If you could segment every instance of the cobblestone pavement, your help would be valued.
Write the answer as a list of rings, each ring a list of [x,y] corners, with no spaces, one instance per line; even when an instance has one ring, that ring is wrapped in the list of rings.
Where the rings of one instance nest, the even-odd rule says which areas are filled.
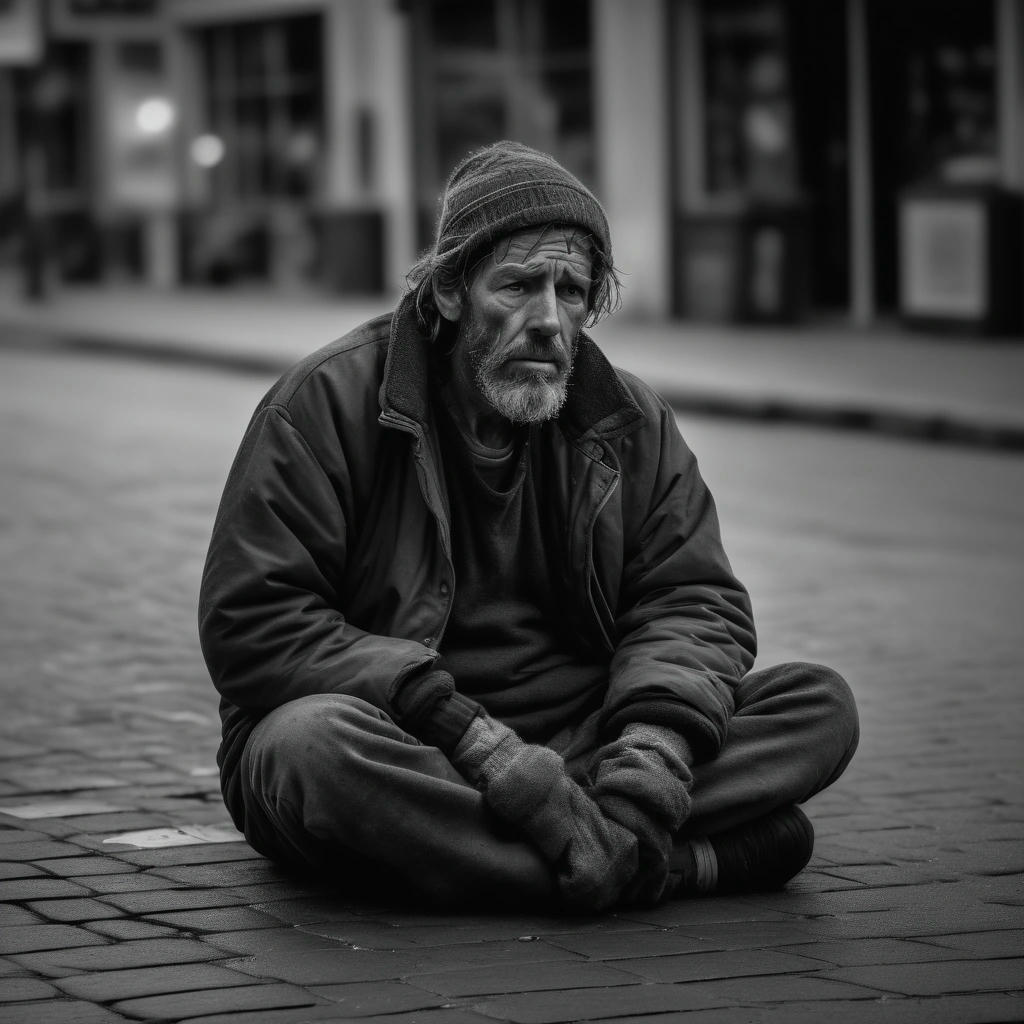
[[[213,771],[217,726],[214,697],[199,655],[193,622],[197,582],[215,503],[234,448],[267,379],[69,354],[0,351],[0,562],[3,566],[0,687],[0,932],[0,1024],[101,1023],[126,1020],[257,1022],[332,1020],[449,1023],[684,1019],[694,1022],[1000,1022],[1023,1018],[1024,791],[1019,746],[1024,715],[1019,664],[1024,458],[789,427],[686,420],[683,425],[718,499],[728,548],[755,601],[762,637],[761,665],[794,657],[830,662],[850,679],[862,707],[863,744],[846,777],[808,807],[820,837],[811,867],[783,894],[670,903],[656,910],[583,918],[435,914],[373,904],[355,893],[288,878],[239,842],[208,843],[147,850],[105,841],[136,829],[226,824]],[[9,813],[28,804],[50,816],[26,818]]]

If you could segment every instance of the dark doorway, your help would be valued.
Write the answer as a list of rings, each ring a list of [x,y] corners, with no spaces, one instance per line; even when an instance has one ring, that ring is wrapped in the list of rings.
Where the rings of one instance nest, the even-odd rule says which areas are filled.
[[[795,123],[800,185],[806,208],[808,239],[808,287],[811,306],[819,310],[846,309],[849,299],[849,248],[847,86],[845,4],[818,0],[789,0],[787,14],[790,31],[791,63],[795,108]]]
[[[876,300],[881,310],[894,310],[899,292],[898,267],[898,211],[900,191],[913,184],[990,179],[996,172],[996,108],[993,0],[867,0],[875,227],[874,250]]]

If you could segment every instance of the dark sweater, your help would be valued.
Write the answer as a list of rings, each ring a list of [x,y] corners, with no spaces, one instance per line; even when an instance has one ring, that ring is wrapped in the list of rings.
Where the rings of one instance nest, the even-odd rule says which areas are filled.
[[[544,741],[600,703],[607,683],[607,665],[585,660],[561,624],[560,610],[565,603],[551,577],[550,566],[558,564],[557,540],[543,524],[547,473],[538,446],[530,443],[536,428],[521,431],[512,449],[497,459],[465,438],[445,410],[438,415],[444,437],[445,473],[451,513],[455,598],[441,648],[445,668],[453,674],[458,691],[474,699],[530,742]]]

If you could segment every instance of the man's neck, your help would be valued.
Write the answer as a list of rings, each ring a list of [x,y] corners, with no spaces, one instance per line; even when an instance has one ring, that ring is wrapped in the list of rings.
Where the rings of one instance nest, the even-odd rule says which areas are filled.
[[[457,426],[462,433],[488,448],[499,450],[507,447],[512,440],[515,433],[515,424],[492,408],[482,406],[468,398],[468,389],[461,388],[452,380],[447,380],[443,386],[444,400]]]

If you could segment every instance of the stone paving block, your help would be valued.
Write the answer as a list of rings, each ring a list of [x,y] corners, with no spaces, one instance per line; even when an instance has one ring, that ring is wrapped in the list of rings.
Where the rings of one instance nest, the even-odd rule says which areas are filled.
[[[1024,948],[1024,929],[975,932],[966,932],[961,934],[939,935],[929,936],[920,942],[934,944],[944,950],[961,951],[977,958],[1018,956]]]
[[[0,881],[37,877],[44,875],[45,873],[41,868],[33,864],[21,862],[16,862],[0,861]]]
[[[890,858],[880,852],[869,851],[842,843],[826,841],[815,844],[814,863],[820,867],[829,864],[847,866],[869,866],[889,863]]]
[[[59,994],[53,985],[39,979],[26,977],[6,978],[0,988],[0,1003],[14,1003],[35,1000],[51,999]],[[29,1024],[27,1017],[25,1024]]]
[[[86,927],[92,932],[118,940],[128,940],[167,937],[176,937],[180,934],[177,929],[155,925],[147,922],[122,918],[110,919],[112,920],[90,922]]]
[[[366,920],[344,921],[297,926],[297,931],[330,939],[339,944],[347,945],[366,950],[386,951],[390,950],[413,949],[431,944],[418,942],[411,929],[397,927],[371,918]],[[497,938],[496,936],[487,936],[471,941],[480,941]],[[438,944],[447,946],[454,944],[442,940]]]
[[[197,991],[210,988],[235,988],[249,984],[247,977],[220,966],[204,963],[158,966],[97,972],[59,979],[54,984],[69,996],[87,1001],[107,1003],[120,1000],[185,991]]]
[[[705,950],[717,950],[780,947],[813,941],[819,934],[819,920],[797,919],[788,923],[784,922],[750,925],[743,922],[731,922],[711,923],[700,926],[680,925],[677,930],[701,941]]]
[[[19,844],[48,839],[46,833],[33,829],[24,829],[16,827],[0,827],[0,851],[3,847],[13,844]],[[5,819],[0,813],[0,820],[11,820]],[[8,859],[4,852],[4,859]]]
[[[282,922],[292,924],[309,924],[330,921],[358,920],[363,916],[354,909],[349,901],[330,897],[318,898],[305,896],[283,900],[253,901],[251,905],[253,909],[270,914]]]
[[[738,979],[719,979],[703,982],[693,982],[679,987],[698,990],[715,1001],[715,1005],[784,1002],[878,999],[883,991],[858,981],[842,981],[818,974],[808,975],[771,975]]]
[[[440,1008],[392,1015],[375,1015],[359,1018],[360,1024],[490,1024],[490,1019],[473,1011],[457,1008]]]
[[[991,905],[957,906],[946,904],[934,905],[904,908],[888,911],[867,912],[815,919],[813,924],[817,934],[824,938],[844,938],[875,937],[918,938],[964,930],[969,931],[995,930],[1021,927],[1022,915],[1020,908]],[[807,927],[812,922],[804,922]]]
[[[89,890],[81,885],[62,879],[45,877],[41,878],[18,879],[0,882],[0,901],[20,901],[38,899],[52,899],[65,897],[89,895]]]
[[[86,886],[93,892],[98,894],[125,893],[189,888],[185,885],[172,883],[168,880],[153,877],[142,871],[134,871],[134,873],[122,873],[82,876],[76,879],[78,883]]]
[[[141,967],[203,962],[217,958],[217,951],[200,942],[185,938],[127,941],[104,946],[26,954],[11,958],[29,969],[50,976],[62,976],[75,972],[85,972],[119,970]]]
[[[343,943],[336,939],[298,930],[293,927],[279,927],[275,928],[205,934],[203,940],[229,954],[262,955],[281,953],[299,953],[305,951],[313,952],[338,948],[343,948]]]
[[[1011,906],[1021,906],[1024,902],[1024,874],[969,876],[960,881],[960,887],[968,897],[984,903],[1001,903]]]
[[[84,851],[79,845],[71,843],[47,839],[29,842],[11,843],[2,848],[4,859],[9,861],[32,862],[45,859],[81,856]]]
[[[0,904],[0,928],[17,925],[22,925],[41,922],[43,918],[21,907],[10,904]]]
[[[782,909],[784,902],[778,908],[764,904],[759,895],[748,898],[720,897],[708,899],[683,899],[670,901],[658,907],[649,909],[630,909],[619,914],[620,918],[664,928],[709,923],[735,922],[758,923],[777,921],[792,921],[792,913]]]
[[[919,941],[884,938],[880,939],[860,939],[848,941],[826,941],[787,947],[787,952],[815,959],[838,966],[872,965],[922,962],[957,959],[961,954],[954,949],[944,948]]]
[[[362,1020],[365,1016],[380,1014],[394,1014],[440,1006],[446,998],[423,988],[418,979],[416,984],[393,981],[312,986],[310,990],[335,1005],[339,1017],[358,1018]]]
[[[243,860],[230,861],[213,864],[189,864],[159,867],[152,869],[149,873],[156,876],[187,883],[198,887],[263,885],[268,882],[275,883],[286,881],[284,873],[269,861],[264,859],[254,860],[248,858]]]
[[[408,1013],[348,1016],[335,1005],[327,1004],[297,1010],[293,1009],[254,1011],[208,1015],[176,1021],[176,1024],[304,1024],[320,1020],[329,1021],[358,1020],[359,1024],[494,1024],[490,1019],[468,1010],[451,1008],[418,1010]]]
[[[279,900],[287,898],[296,898],[308,896],[315,891],[315,887],[285,880],[276,880],[256,884],[234,885],[225,890],[238,896],[251,905]]]
[[[148,915],[148,920],[176,928],[194,932],[209,933],[236,931],[249,931],[259,928],[279,928],[283,922],[269,914],[247,907],[224,907],[226,908],[198,909]]]
[[[526,916],[495,916],[487,922],[462,923],[458,917],[453,917],[448,925],[398,926],[374,918],[364,921],[301,925],[302,930],[338,938],[343,941],[370,948],[396,948],[408,946],[429,946],[503,940],[527,941],[561,935],[638,933],[657,931],[653,926],[609,915],[602,919],[582,920]],[[624,935],[621,941],[629,941]]]
[[[754,949],[699,953],[641,958],[628,958],[614,961],[617,968],[653,982],[679,983],[721,978],[750,977],[813,971],[821,966],[819,962],[804,957],[769,949]]]
[[[962,992],[1001,992],[1024,989],[1024,957],[993,960],[964,960],[935,963],[847,967],[825,972],[821,976],[836,980],[867,985],[881,990],[909,995],[935,995]]]
[[[157,867],[165,865],[180,865],[218,863],[225,863],[233,861],[257,861],[269,863],[265,858],[243,842],[236,843],[212,843],[144,850],[122,850],[117,856],[125,862],[147,867]]]
[[[620,1017],[629,1013],[678,1015],[682,1013],[711,1006],[722,1005],[723,1001],[693,985],[656,985],[652,984],[611,988],[567,989],[559,991],[513,994],[473,1002],[470,1008],[488,1017],[517,1024],[551,1024]]]
[[[132,914],[141,915],[169,911],[176,911],[202,907],[222,907],[242,905],[246,903],[245,899],[227,890],[213,889],[192,889],[183,888],[122,893],[114,892],[103,896],[103,901]]]
[[[787,903],[794,913],[816,916],[828,915],[837,916],[842,914],[917,908],[926,905],[936,905],[953,901],[963,901],[963,895],[955,884],[936,883],[925,885],[872,888],[862,887],[850,890],[809,895],[792,895]]]
[[[39,915],[51,921],[76,923],[106,919],[122,916],[122,912],[118,909],[96,900],[85,898],[77,899],[51,899],[31,902],[27,905]]]
[[[614,960],[642,956],[652,957],[701,951],[709,948],[709,944],[700,938],[685,933],[680,929],[631,932],[625,936],[620,933],[545,935],[544,942],[562,949],[598,960]]]
[[[787,883],[786,892],[793,895],[810,895],[818,893],[827,893],[859,888],[861,883],[842,877],[838,874],[824,871],[805,870],[798,877]]]
[[[270,978],[308,985],[399,979],[416,975],[481,966],[496,966],[504,964],[528,964],[579,959],[570,953],[539,942],[527,943],[484,942],[448,948],[432,947],[394,951],[357,950],[343,946],[330,950],[259,955],[226,962],[228,966],[256,977]]]
[[[960,875],[937,864],[917,865],[913,867],[905,864],[886,864],[862,865],[851,865],[835,869],[837,875],[872,887],[889,886],[917,885],[933,882],[954,882],[959,880]]]
[[[301,1008],[323,1004],[322,1000],[297,986],[282,984],[257,984],[238,988],[206,990],[140,998],[113,1003],[113,1009],[133,1017],[162,1020],[184,1018],[218,1013],[280,1008]]]
[[[58,877],[73,878],[84,876],[95,876],[109,874],[125,874],[125,866],[118,861],[111,858],[92,856],[75,856],[67,858],[39,860],[35,862],[39,867]]]
[[[953,996],[924,999],[886,996],[878,999],[841,1001],[810,1001],[763,1005],[745,1004],[691,1012],[686,1015],[684,1024],[843,1024],[1012,1024],[1020,1024],[1020,1000],[1009,995]],[[673,1015],[645,1016],[616,1017],[615,1024],[675,1024]]]
[[[7,955],[46,950],[61,949],[104,944],[107,940],[84,929],[64,924],[31,924],[4,928],[0,932],[0,954]]]
[[[411,983],[440,995],[453,998],[470,996],[578,988],[627,986],[640,984],[639,978],[634,974],[602,964],[574,962],[558,962],[521,965],[487,966],[469,969],[417,975],[409,979]]]
[[[62,820],[71,831],[75,841],[84,846],[94,846],[107,835],[136,831],[163,825],[166,821],[166,816],[149,811],[139,810],[124,810],[124,811],[84,816],[70,816]],[[87,838],[93,840],[87,844]]]
[[[29,1003],[0,1005],[0,1024],[125,1024],[128,1018],[107,1008],[83,1002],[63,1000],[38,1001]]]

